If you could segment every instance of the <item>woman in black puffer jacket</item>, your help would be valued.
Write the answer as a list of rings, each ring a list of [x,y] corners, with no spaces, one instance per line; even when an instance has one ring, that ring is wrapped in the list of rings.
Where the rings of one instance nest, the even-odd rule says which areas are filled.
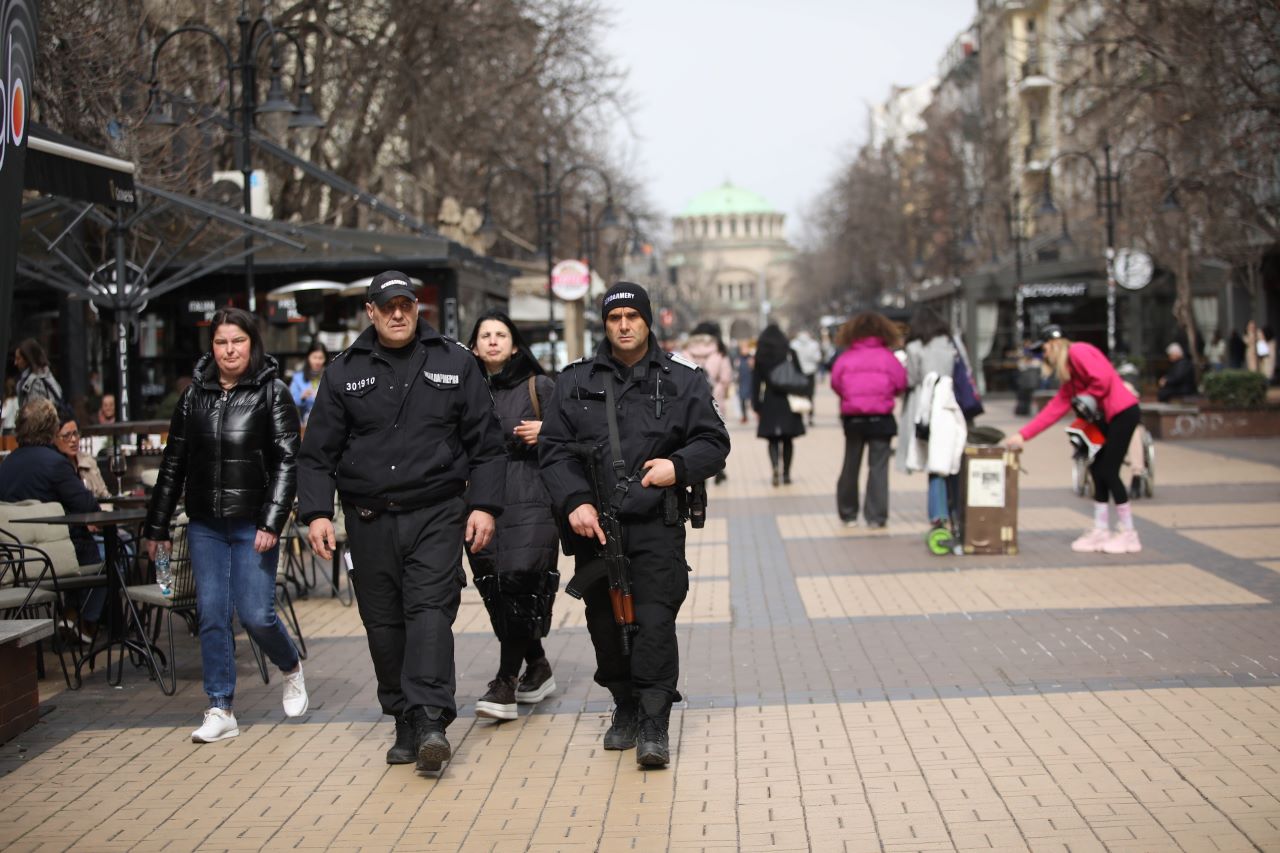
[[[211,742],[239,735],[232,707],[236,677],[232,629],[233,606],[247,632],[284,674],[284,708],[287,716],[299,716],[306,711],[307,699],[298,652],[275,612],[274,601],[279,536],[289,516],[296,491],[296,456],[299,446],[298,412],[287,387],[277,377],[278,362],[265,353],[255,317],[240,309],[228,308],[214,314],[211,350],[197,362],[192,385],[182,394],[171,421],[168,441],[149,508],[145,532],[147,552],[154,560],[157,544],[169,541],[169,525],[180,497],[185,491],[189,549],[196,582],[204,683],[210,702],[203,725],[191,735],[194,742]]]
[[[555,681],[540,640],[549,632],[553,600],[560,584],[557,566],[559,537],[550,496],[540,477],[537,459],[537,443],[544,403],[553,399],[554,384],[534,359],[514,323],[501,311],[491,310],[479,317],[469,342],[487,377],[505,438],[508,457],[504,507],[492,544],[469,555],[473,575],[502,648],[498,673],[476,705],[477,716],[501,720],[517,718],[517,703],[535,704],[555,690]],[[517,681],[522,663],[528,663],[523,676]]]

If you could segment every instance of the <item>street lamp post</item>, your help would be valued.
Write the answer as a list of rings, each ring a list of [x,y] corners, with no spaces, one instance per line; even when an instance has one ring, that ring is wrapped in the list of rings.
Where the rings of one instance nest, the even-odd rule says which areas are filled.
[[[287,115],[289,129],[307,129],[323,127],[323,122],[315,112],[309,88],[310,82],[303,45],[293,30],[277,28],[265,13],[251,19],[246,0],[241,0],[240,12],[236,19],[239,40],[237,51],[218,33],[203,25],[185,25],[163,35],[152,52],[149,97],[150,105],[143,123],[151,125],[177,125],[176,119],[162,108],[157,69],[160,53],[172,39],[186,33],[199,33],[209,37],[221,48],[226,58],[229,78],[239,75],[239,100],[233,83],[228,88],[228,118],[230,127],[236,128],[240,137],[239,160],[245,216],[252,216],[252,152],[251,137],[255,115]],[[277,42],[280,37],[289,40],[297,51],[299,105],[293,104],[285,94],[282,79],[283,64]],[[248,310],[256,314],[256,295],[254,277],[253,234],[247,231],[245,237],[245,280]],[[260,103],[257,99],[257,60],[262,47],[270,43],[270,64],[271,72],[266,100]]]
[[[1015,266],[1015,346],[1021,351],[1025,337],[1025,295],[1023,289],[1023,248],[1025,237],[1020,191],[1015,188],[1012,198],[1012,208],[1006,211],[1006,224],[1013,242]]]
[[[1069,156],[1083,158],[1093,170],[1096,182],[1095,197],[1097,207],[1104,214],[1106,245],[1105,253],[1107,284],[1107,337],[1108,355],[1114,358],[1117,341],[1116,307],[1117,285],[1115,266],[1115,240],[1116,218],[1121,208],[1121,185],[1122,171],[1113,165],[1111,144],[1104,142],[1102,167],[1089,153],[1078,151],[1061,152],[1050,160],[1044,179],[1044,200],[1040,209],[1044,214],[1055,215],[1059,213],[1052,199],[1050,181],[1054,163]],[[1158,158],[1163,164],[1169,179],[1169,185],[1163,206],[1177,207],[1172,170],[1167,157],[1158,151],[1146,148],[1136,148],[1121,158],[1121,166],[1127,157],[1145,154]]]
[[[554,248],[562,214],[562,192],[566,181],[572,176],[583,173],[597,174],[606,187],[606,200],[598,228],[607,243],[615,241],[623,228],[614,211],[612,188],[608,175],[599,168],[586,164],[575,164],[553,179],[553,166],[549,158],[542,162],[542,182],[515,166],[501,166],[491,170],[485,184],[482,225],[477,233],[488,251],[497,240],[497,229],[491,213],[491,190],[496,179],[503,174],[518,176],[534,189],[535,215],[537,222],[538,244],[546,263],[546,293],[548,304],[549,363],[552,371],[556,370],[556,327],[554,305],[554,295],[551,290],[552,276],[555,263]]]

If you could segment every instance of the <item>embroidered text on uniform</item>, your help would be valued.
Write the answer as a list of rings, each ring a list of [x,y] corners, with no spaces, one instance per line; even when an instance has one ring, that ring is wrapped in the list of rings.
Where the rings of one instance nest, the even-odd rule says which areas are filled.
[[[363,379],[348,381],[345,386],[347,391],[354,391],[363,389],[374,385],[376,381],[376,376],[372,376]]]
[[[456,374],[446,374],[436,373],[428,371],[424,371],[424,376],[430,381],[442,384],[456,385],[460,383],[460,377]]]

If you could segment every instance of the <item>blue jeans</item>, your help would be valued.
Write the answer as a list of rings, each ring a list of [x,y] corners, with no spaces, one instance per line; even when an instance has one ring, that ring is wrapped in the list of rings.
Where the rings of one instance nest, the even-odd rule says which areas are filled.
[[[930,473],[928,477],[927,509],[930,522],[946,521],[950,518],[947,487],[947,477]]]
[[[232,708],[236,679],[232,625],[233,606],[245,630],[272,662],[284,672],[292,671],[299,663],[298,652],[275,611],[275,580],[279,546],[261,555],[253,550],[256,526],[252,519],[228,519],[191,520],[188,530],[188,541],[196,587],[204,684],[211,706],[228,710]]]

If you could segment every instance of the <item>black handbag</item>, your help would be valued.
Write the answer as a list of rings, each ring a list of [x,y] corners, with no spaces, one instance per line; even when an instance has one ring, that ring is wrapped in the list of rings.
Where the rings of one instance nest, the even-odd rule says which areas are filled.
[[[767,379],[768,386],[776,392],[789,395],[809,395],[809,379],[789,358],[781,362],[770,370]]]

